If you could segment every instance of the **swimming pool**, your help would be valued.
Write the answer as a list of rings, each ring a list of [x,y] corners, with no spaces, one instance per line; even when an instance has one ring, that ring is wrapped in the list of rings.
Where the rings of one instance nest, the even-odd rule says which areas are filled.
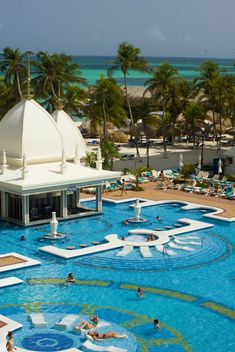
[[[38,247],[52,243],[40,238],[51,230],[48,225],[26,229],[2,223],[0,228],[1,242],[0,254],[14,252],[42,261],[42,265],[10,272],[1,273],[0,278],[15,276],[25,281],[21,285],[1,289],[0,302],[1,306],[0,313],[23,324],[23,328],[15,333],[15,343],[22,348],[40,346],[38,350],[53,351],[61,350],[60,345],[81,348],[83,340],[72,331],[67,331],[63,340],[60,333],[53,328],[55,323],[68,314],[74,313],[86,317],[90,314],[96,314],[110,323],[109,330],[125,331],[129,337],[125,340],[113,339],[101,343],[126,348],[130,351],[233,351],[235,347],[234,337],[235,303],[235,280],[234,263],[235,223],[223,222],[203,217],[212,210],[198,209],[183,211],[180,203],[153,205],[142,208],[141,215],[149,221],[143,224],[134,224],[124,225],[123,220],[133,216],[133,201],[119,204],[103,203],[103,215],[95,217],[63,222],[59,224],[58,232],[66,234],[66,238],[58,241],[55,245],[62,248],[84,244],[90,246],[94,242],[102,242],[105,236],[112,233],[127,237],[129,230],[139,228],[164,230],[165,226],[175,226],[183,217],[213,224],[212,228],[191,232],[189,242],[197,242],[201,244],[187,244],[193,251],[169,248],[178,253],[173,256],[164,255],[157,250],[151,249],[152,256],[144,259],[136,248],[125,257],[118,257],[116,249],[87,256],[65,260],[39,251]],[[48,322],[48,328],[43,332],[32,328],[28,317],[29,313],[41,311]],[[73,272],[77,282],[71,285],[65,284],[65,280],[69,272]],[[152,318],[159,318],[162,329],[158,331],[153,331]],[[137,298],[136,292],[139,285],[144,289],[144,299]],[[19,240],[22,235],[26,236],[26,241]]]

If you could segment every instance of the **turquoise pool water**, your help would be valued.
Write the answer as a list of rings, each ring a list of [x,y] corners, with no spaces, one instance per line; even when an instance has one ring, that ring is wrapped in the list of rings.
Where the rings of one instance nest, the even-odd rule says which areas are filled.
[[[79,348],[84,341],[71,330],[66,332],[65,339],[61,338],[61,334],[53,328],[54,324],[67,314],[97,314],[103,319],[109,321],[111,325],[103,331],[111,330],[128,333],[128,339],[113,339],[101,343],[126,348],[130,351],[194,351],[205,352],[234,351],[235,347],[235,274],[234,265],[235,223],[227,223],[202,217],[208,210],[198,210],[182,211],[180,203],[143,207],[140,215],[148,219],[148,223],[123,225],[123,220],[133,216],[132,203],[124,203],[116,205],[104,202],[103,207],[103,215],[91,218],[61,222],[57,231],[66,234],[66,238],[56,243],[57,247],[78,246],[82,243],[90,245],[95,241],[102,242],[104,236],[113,233],[123,236],[128,236],[128,230],[136,228],[145,228],[152,229],[173,226],[183,218],[194,219],[214,224],[213,228],[193,232],[182,236],[193,236],[201,245],[191,245],[193,252],[177,250],[177,255],[173,257],[163,257],[158,251],[151,250],[152,258],[143,258],[136,248],[126,258],[116,257],[117,249],[80,258],[75,258],[67,261],[39,251],[38,247],[50,244],[50,241],[41,242],[37,239],[50,231],[48,225],[26,229],[1,223],[0,232],[1,240],[0,253],[16,252],[41,261],[42,265],[35,267],[2,273],[0,277],[16,276],[26,282],[21,285],[0,289],[0,313],[22,323],[24,328],[15,333],[16,344],[21,347],[38,344],[42,350],[60,351],[60,344]],[[48,328],[43,332],[32,328],[27,314],[41,310],[48,324]],[[153,331],[152,318],[159,318],[162,329],[157,331]],[[76,280],[75,284],[66,285],[66,278],[69,272],[73,272]],[[137,298],[136,293],[138,285],[143,288],[144,298]],[[20,241],[21,234],[27,237],[26,241]],[[160,221],[156,220],[156,216],[160,216]]]

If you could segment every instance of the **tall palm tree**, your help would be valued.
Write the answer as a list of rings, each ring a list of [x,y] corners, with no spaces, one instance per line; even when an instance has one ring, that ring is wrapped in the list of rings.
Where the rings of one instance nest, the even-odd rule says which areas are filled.
[[[145,83],[147,87],[145,92],[149,91],[152,97],[157,103],[161,107],[163,119],[170,101],[171,97],[172,86],[173,86],[176,80],[177,76],[177,69],[175,68],[167,62],[164,62],[157,68],[153,70],[152,74],[152,78],[148,79]],[[164,123],[162,131],[163,137],[164,155],[166,155],[167,148],[166,145],[166,132],[165,125]]]
[[[215,80],[220,76],[222,71],[221,70],[217,64],[211,61],[207,61],[200,65],[199,69],[197,70],[201,73],[199,77],[195,79],[195,84],[199,91],[199,95],[204,103],[206,103],[208,110],[212,110],[213,120],[213,131],[214,141],[215,141],[217,136],[216,127],[216,99],[215,84]]]
[[[215,100],[216,102],[216,110],[219,117],[219,140],[221,143],[222,135],[222,115],[226,115],[226,111],[228,108],[230,102],[234,97],[234,78],[231,76],[225,76],[219,75],[214,81]]]
[[[102,125],[103,129],[103,139],[108,140],[108,134],[107,123],[110,122],[117,127],[120,127],[125,122],[126,118],[126,113],[124,107],[124,102],[123,93],[120,87],[116,83],[114,79],[101,77],[94,86],[90,88],[88,95],[89,99],[88,111],[88,115],[94,124]]]
[[[130,70],[135,70],[143,72],[149,71],[149,66],[147,60],[141,57],[141,50],[135,47],[131,44],[126,42],[122,42],[119,46],[117,50],[116,60],[112,64],[111,68],[109,68],[109,74],[112,74],[113,71],[118,69],[122,70],[124,82],[124,87],[126,99],[129,115],[131,122],[133,131],[136,131],[135,127],[132,112],[131,106],[128,93],[127,76]],[[139,152],[138,147],[136,142],[136,152],[139,157]]]
[[[2,60],[0,63],[0,68],[2,72],[5,72],[5,79],[7,84],[10,84],[14,86],[16,85],[17,86],[18,96],[19,94],[21,101],[23,98],[22,89],[21,87],[26,75],[26,69],[25,64],[28,59],[29,55],[32,55],[32,52],[28,51],[22,53],[18,48],[14,50],[14,49],[8,47],[4,49],[3,48]]]
[[[56,101],[59,99],[58,92],[62,87],[62,92],[67,88],[69,84],[74,83],[80,84],[85,84],[86,80],[80,76],[79,65],[72,62],[72,57],[62,54],[50,54],[42,51],[36,54],[37,60],[35,63],[36,70],[35,71],[36,77],[31,81],[34,83],[37,94],[46,96],[50,93]]]
[[[195,133],[198,127],[202,126],[205,114],[204,110],[201,104],[197,102],[193,102],[188,105],[187,106],[183,113],[188,127],[189,126],[190,126],[193,142],[193,146],[195,150]]]

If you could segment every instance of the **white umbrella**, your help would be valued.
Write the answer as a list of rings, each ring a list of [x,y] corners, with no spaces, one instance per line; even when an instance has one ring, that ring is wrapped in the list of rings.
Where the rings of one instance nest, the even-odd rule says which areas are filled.
[[[180,153],[179,158],[179,169],[181,170],[183,166],[183,157],[182,153]]]
[[[201,169],[201,160],[202,162],[201,154],[199,154],[198,159],[198,165],[197,167],[200,171]]]
[[[218,164],[218,173],[221,174],[222,174],[223,170],[222,169],[222,161],[223,160],[219,159]]]

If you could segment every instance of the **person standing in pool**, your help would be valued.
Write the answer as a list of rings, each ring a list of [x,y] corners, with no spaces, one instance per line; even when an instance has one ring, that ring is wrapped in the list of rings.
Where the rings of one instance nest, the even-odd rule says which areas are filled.
[[[67,282],[72,283],[76,282],[75,281],[75,279],[72,273],[69,273],[68,275]]]
[[[154,319],[153,323],[154,327],[154,329],[161,329],[159,322],[159,320],[158,319]]]
[[[11,331],[9,331],[7,337],[8,339],[6,344],[6,348],[7,352],[11,352],[17,350],[14,345],[14,341],[13,332]]]
[[[143,292],[141,287],[138,287],[137,292],[137,296],[143,298],[144,296],[143,297]]]

